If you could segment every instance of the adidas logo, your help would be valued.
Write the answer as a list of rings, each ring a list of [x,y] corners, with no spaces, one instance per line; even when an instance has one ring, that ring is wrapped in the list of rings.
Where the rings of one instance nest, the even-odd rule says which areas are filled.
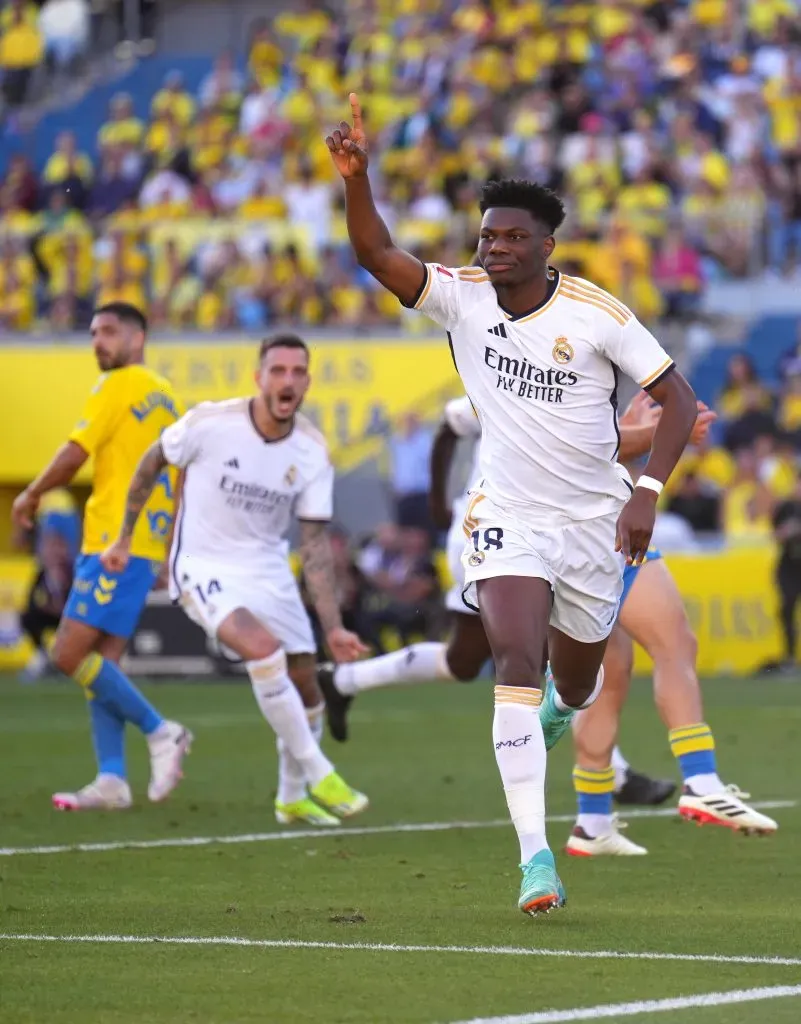
[[[225,461],[225,466],[229,468],[235,469],[239,469],[239,464],[237,458],[233,458],[226,462]]]
[[[501,323],[491,328],[487,329],[487,332],[493,334],[498,337],[507,338],[507,335],[505,327],[503,323]]]

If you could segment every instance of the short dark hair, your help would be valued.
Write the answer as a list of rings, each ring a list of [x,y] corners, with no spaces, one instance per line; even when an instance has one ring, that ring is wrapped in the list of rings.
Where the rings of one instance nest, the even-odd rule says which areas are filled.
[[[261,341],[259,352],[259,363],[270,350],[279,347],[303,350],[309,358],[309,350],[307,344],[298,335],[291,333],[278,333]]]
[[[537,183],[522,179],[489,180],[482,188],[479,207],[482,215],[489,209],[501,207],[526,210],[535,219],[546,225],[551,233],[555,232],[565,219],[565,209],[562,201],[554,191]]]
[[[148,325],[146,316],[140,309],[132,304],[121,301],[113,301],[95,308],[92,316],[106,313],[116,315],[121,322],[133,326],[145,333],[147,332]]]

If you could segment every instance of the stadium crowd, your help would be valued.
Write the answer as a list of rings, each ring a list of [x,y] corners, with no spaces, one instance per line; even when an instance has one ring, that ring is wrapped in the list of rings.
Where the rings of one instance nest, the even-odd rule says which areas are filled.
[[[402,321],[402,310],[352,264],[322,130],[342,116],[347,91],[360,91],[375,149],[374,172],[383,211],[402,243],[446,263],[470,261],[477,227],[476,186],[491,175],[519,174],[547,182],[566,196],[570,214],[557,251],[557,265],[590,277],[624,299],[645,320],[693,317],[706,279],[743,276],[762,269],[790,275],[801,262],[801,53],[797,0],[571,0],[470,0],[463,2],[348,0],[342,17],[304,1],[252,26],[243,69],[232,54],[219,54],[195,95],[175,71],[151,99],[148,119],[137,118],[129,96],[117,95],[98,130],[96,153],[80,153],[70,132],[61,133],[46,167],[34,168],[22,154],[13,155],[0,191],[0,321],[5,330],[28,330],[38,322],[63,330],[84,324],[93,302],[122,298],[147,308],[156,327],[259,329],[280,319],[360,328]],[[4,89],[15,88],[8,36],[28,25],[30,63],[42,58],[27,16],[37,8],[21,0],[10,0],[2,12]]]

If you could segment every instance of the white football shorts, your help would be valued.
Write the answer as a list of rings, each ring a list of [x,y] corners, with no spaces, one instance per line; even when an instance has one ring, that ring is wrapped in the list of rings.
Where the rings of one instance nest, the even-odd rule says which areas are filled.
[[[190,619],[199,624],[210,637],[215,638],[222,622],[236,609],[244,608],[251,612],[279,642],[287,654],[315,653],[316,646],[310,621],[300,595],[299,588],[288,562],[279,560],[269,574],[255,576],[243,568],[184,556],[179,558],[172,570],[170,592],[173,599],[177,599]]]
[[[618,513],[552,527],[528,527],[519,519],[502,510],[488,497],[480,493],[472,494],[464,522],[462,562],[465,576],[463,599],[468,606],[478,609],[476,581],[505,575],[543,578],[550,584],[554,595],[550,624],[576,640],[589,643],[605,639],[613,628],[622,591],[623,556],[614,550]]]

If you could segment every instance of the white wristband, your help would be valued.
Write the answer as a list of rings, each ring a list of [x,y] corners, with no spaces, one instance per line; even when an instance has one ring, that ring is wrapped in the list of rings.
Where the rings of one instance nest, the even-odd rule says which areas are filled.
[[[661,482],[654,478],[646,475],[641,475],[636,482],[636,487],[642,487],[650,490],[654,492],[658,495],[662,492],[664,486]]]

